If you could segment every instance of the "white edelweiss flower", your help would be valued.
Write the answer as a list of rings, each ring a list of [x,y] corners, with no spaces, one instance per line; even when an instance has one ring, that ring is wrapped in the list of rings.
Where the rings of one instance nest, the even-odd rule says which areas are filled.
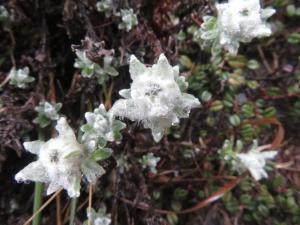
[[[134,13],[133,9],[129,8],[131,9],[121,9],[121,15],[122,21],[119,25],[119,29],[126,29],[126,31],[130,31],[132,28],[138,24],[137,16]]]
[[[82,141],[86,144],[87,148],[91,151],[95,149],[98,142],[117,141],[121,139],[120,130],[124,128],[126,125],[120,121],[115,119],[112,113],[106,111],[105,107],[102,103],[98,108],[93,111],[95,112],[89,112],[85,113],[85,117],[88,122],[80,128],[84,133],[82,137]],[[107,143],[103,143],[102,146],[104,147]],[[104,140],[98,140],[102,138]]]
[[[81,145],[77,141],[74,132],[67,122],[65,118],[61,117],[57,122],[56,129],[59,134],[56,138],[52,138],[46,142],[40,141],[24,142],[24,146],[26,150],[34,154],[38,155],[37,161],[31,163],[18,173],[16,174],[15,178],[18,182],[27,181],[31,181],[49,183],[47,194],[48,195],[62,188],[66,189],[70,197],[78,197],[80,194],[80,182],[82,175],[80,167],[84,156],[84,151]]]
[[[20,69],[16,70],[14,67],[10,70],[8,77],[10,81],[9,83],[19,88],[26,88],[28,83],[30,83],[34,81],[35,80],[34,77],[29,76],[29,68],[27,67],[22,68],[24,69]]]
[[[270,8],[264,9],[261,8],[259,0],[229,0],[228,3],[217,3],[216,6],[218,13],[218,19],[217,17],[218,24],[220,44],[226,48],[230,53],[235,54],[237,53],[239,46],[239,42],[250,42],[253,38],[257,38],[269,36],[272,34],[271,27],[266,21],[266,19],[275,13],[275,10]]]
[[[179,119],[188,117],[191,109],[200,106],[200,103],[198,99],[191,95],[183,92],[187,87],[184,76],[179,76],[179,67],[177,66],[172,67],[163,53],[161,54],[157,63],[148,68],[133,55],[131,56],[130,63],[130,73],[133,81],[130,89],[122,89],[119,93],[122,97],[127,98],[116,101],[111,110],[115,116],[126,117],[133,121],[138,121],[142,122],[145,128],[150,128],[152,132],[155,141],[158,142],[162,137],[166,129],[174,125],[179,123]]]
[[[268,177],[267,173],[264,168],[266,164],[266,160],[269,160],[274,159],[277,154],[277,151],[267,151],[261,152],[263,146],[259,147],[255,147],[251,149],[248,153],[241,153],[237,154],[237,160],[238,158],[237,166],[241,168],[248,169],[255,180],[259,180],[263,178],[267,178]]]

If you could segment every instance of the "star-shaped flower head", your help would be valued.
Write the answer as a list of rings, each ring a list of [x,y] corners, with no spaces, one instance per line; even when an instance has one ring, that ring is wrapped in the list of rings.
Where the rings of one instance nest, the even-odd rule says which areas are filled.
[[[38,117],[37,117],[32,121],[37,124],[38,124],[42,127],[44,127],[48,126],[51,122],[59,119],[59,113],[58,113],[62,106],[62,104],[60,103],[55,103],[53,104],[46,101],[42,101],[44,102],[40,102],[38,106],[35,107],[35,111],[38,112]]]
[[[235,54],[237,53],[239,46],[239,42],[250,42],[254,38],[258,38],[263,37],[270,36],[272,32],[270,25],[266,22],[267,18],[274,14],[275,10],[271,8],[263,9],[261,8],[259,0],[229,0],[228,3],[217,3],[216,6],[218,12],[218,16],[217,20],[218,24],[220,44],[226,48],[230,53]]]
[[[22,68],[24,69],[19,69],[17,70],[13,67],[10,72],[8,76],[9,76],[10,82],[9,82],[10,84],[15,86],[19,88],[26,88],[28,84],[29,83],[33,82],[35,80],[34,77],[29,76],[29,68],[27,67]]]
[[[254,144],[250,151],[247,153],[241,153],[237,154],[238,163],[238,167],[239,167],[243,169],[248,169],[255,180],[259,180],[263,178],[267,178],[268,176],[266,171],[265,170],[266,160],[269,160],[274,159],[277,154],[277,151],[262,151],[264,152],[260,151],[266,147],[264,146],[257,147],[257,143],[255,141]]]
[[[134,12],[132,8],[128,9],[121,9],[121,14],[122,22],[120,22],[118,28],[121,29],[125,29],[126,31],[130,31],[132,28],[138,24],[138,20],[136,14],[134,14]]]
[[[128,118],[133,121],[139,121],[143,124],[145,128],[150,128],[152,132],[155,141],[158,142],[162,137],[166,129],[178,123],[180,118],[188,118],[191,109],[200,106],[199,100],[193,96],[184,92],[188,85],[183,76],[179,76],[179,67],[177,66],[172,67],[163,53],[161,54],[157,63],[150,67],[147,67],[142,63],[133,55],[131,56],[130,63],[130,73],[133,81],[130,89],[124,89],[119,92],[121,96],[125,98],[116,101],[111,110],[114,115]]]
[[[97,145],[104,147],[107,141],[119,141],[122,137],[120,131],[126,126],[125,123],[115,119],[112,113],[106,111],[105,107],[102,103],[98,108],[93,111],[95,112],[89,112],[85,113],[85,117],[88,122],[82,126],[81,129],[84,133],[82,137],[82,140],[90,151],[96,150]]]
[[[113,56],[104,56],[102,59],[101,65],[94,62],[90,60],[87,56],[87,52],[83,50],[77,50],[79,49],[75,50],[77,57],[75,60],[74,67],[77,68],[81,69],[81,73],[83,77],[92,78],[90,77],[96,76],[98,80],[98,81],[101,85],[107,78],[108,80],[108,75],[111,76],[116,76],[118,75],[118,71],[113,67]]]
[[[82,146],[77,141],[74,132],[67,122],[65,118],[61,117],[57,122],[56,129],[59,133],[57,137],[51,139],[46,142],[40,141],[25,142],[24,146],[26,150],[34,154],[38,155],[37,161],[31,163],[18,173],[16,174],[15,179],[20,182],[25,181],[31,181],[49,183],[47,194],[48,195],[62,188],[66,189],[70,197],[78,197],[80,194],[80,182],[82,175],[80,166],[84,157],[84,151]]]

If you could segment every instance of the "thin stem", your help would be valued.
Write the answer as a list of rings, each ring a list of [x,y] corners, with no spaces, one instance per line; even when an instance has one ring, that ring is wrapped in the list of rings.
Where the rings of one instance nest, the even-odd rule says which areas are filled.
[[[91,183],[89,186],[89,197],[88,210],[89,214],[91,212],[92,204],[92,199],[93,191],[93,187]],[[90,218],[92,217],[88,217],[88,225],[91,225],[91,221]]]
[[[71,199],[70,210],[69,225],[73,225],[75,220],[77,204],[77,198],[73,198]],[[85,108],[84,99],[85,99],[84,95],[82,95],[80,101],[80,117],[83,113]],[[79,129],[78,133],[77,137],[78,135],[78,139],[79,141],[82,134],[81,129]],[[80,126],[82,123],[82,121],[80,121]]]
[[[50,204],[53,199],[55,199],[55,197],[63,190],[61,189],[59,190],[54,194],[36,211],[23,225],[29,225],[32,220],[45,208]]]
[[[62,225],[61,218],[61,200],[60,195],[59,193],[56,197],[56,217],[57,225]]]
[[[42,183],[38,182],[35,183],[34,194],[34,199],[33,210],[33,214],[35,214],[40,208],[42,204],[43,200],[43,192],[44,188]],[[40,225],[41,219],[41,213],[38,213],[36,217],[33,220],[32,225]],[[38,133],[38,139],[42,141],[44,140],[44,133],[42,128],[39,128]]]
[[[34,194],[34,198],[33,213],[37,212],[40,208],[42,204],[43,196],[42,198],[43,190],[43,184],[39,182],[37,182],[35,183]],[[33,220],[32,225],[40,225],[41,219],[41,213],[38,213],[34,219]]]
[[[75,218],[76,212],[77,203],[77,199],[76,197],[71,199],[70,210],[69,225],[74,225]]]

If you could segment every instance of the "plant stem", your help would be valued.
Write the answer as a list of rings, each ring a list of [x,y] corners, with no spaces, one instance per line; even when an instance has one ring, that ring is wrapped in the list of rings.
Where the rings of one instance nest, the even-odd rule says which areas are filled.
[[[74,225],[75,218],[77,205],[77,199],[79,198],[74,197],[76,198],[72,198],[71,201],[70,210],[69,225]]]
[[[42,204],[43,196],[42,198],[43,190],[43,184],[39,182],[36,182],[35,185],[34,194],[34,198],[33,213],[34,213],[38,211]],[[33,220],[32,225],[40,225],[41,219],[41,213],[39,213]]]
[[[70,210],[69,225],[74,225],[75,217],[76,215],[77,201],[78,198],[72,198],[71,201]],[[85,98],[83,93],[80,100],[80,116],[82,116],[84,112],[85,107],[84,102],[84,100]],[[78,139],[79,141],[82,134],[81,130],[79,129],[78,133],[77,137],[78,135]],[[82,123],[82,119],[80,122],[80,126]]]
[[[40,208],[42,204],[43,200],[43,184],[39,182],[37,182],[35,183],[34,194],[34,199],[33,210],[33,214],[35,214]],[[40,225],[41,219],[41,213],[38,213],[34,218],[32,222],[32,225]],[[42,129],[40,128],[39,127],[38,134],[38,139],[42,141],[44,140],[44,133]]]

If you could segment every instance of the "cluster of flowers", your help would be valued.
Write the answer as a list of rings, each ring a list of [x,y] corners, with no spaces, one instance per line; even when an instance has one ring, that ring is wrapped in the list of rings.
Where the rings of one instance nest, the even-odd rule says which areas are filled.
[[[70,197],[78,197],[80,193],[80,185],[83,177],[90,183],[95,183],[98,178],[106,172],[97,162],[106,158],[112,154],[112,150],[106,147],[108,142],[120,141],[122,137],[121,130],[125,128],[126,124],[115,118],[126,118],[138,122],[151,130],[154,140],[159,143],[168,128],[172,126],[178,124],[181,118],[187,118],[191,110],[201,105],[198,99],[186,92],[188,85],[184,77],[180,75],[178,66],[171,66],[164,54],[161,54],[157,62],[149,68],[133,55],[130,57],[129,70],[132,81],[130,88],[121,90],[119,94],[125,99],[118,99],[108,112],[102,104],[92,112],[85,113],[86,123],[81,128],[83,135],[78,139],[72,129],[68,124],[65,117],[61,117],[58,113],[62,105],[42,102],[36,108],[39,116],[33,121],[43,127],[48,126],[53,120],[57,120],[56,129],[59,135],[45,142],[39,140],[24,143],[24,149],[38,156],[38,160],[28,165],[15,176],[17,181],[25,181],[30,180],[49,184],[47,194],[51,194],[61,188],[66,189]],[[217,3],[218,18],[206,17],[204,23],[200,29],[200,37],[206,41],[223,46],[232,53],[236,53],[240,42],[247,42],[256,37],[267,36],[271,34],[270,28],[264,20],[274,13],[273,9],[261,10],[258,0],[229,0],[229,3]],[[252,149],[246,153],[232,152],[231,158],[238,172],[243,172],[247,168],[256,180],[267,177],[267,173],[264,169],[267,159],[273,159],[276,155],[276,151],[261,152],[262,148],[254,145]],[[112,58],[107,56],[104,60],[102,67],[88,59],[85,51],[76,51],[77,58],[74,67],[81,69],[82,76],[89,77],[95,75],[104,83],[103,76],[107,74],[113,76],[118,75],[118,71],[112,66]],[[11,83],[22,89],[28,83],[34,79],[28,76],[28,69],[16,71],[12,70],[10,74]],[[149,153],[139,160],[143,168],[148,168],[151,172],[156,173],[156,166],[160,159]],[[97,224],[110,224],[110,218],[105,215],[105,210],[100,212],[101,216],[97,219],[95,211],[89,215]],[[106,0],[98,3],[99,11],[109,8],[104,4],[111,2]],[[227,141],[223,148],[224,152],[229,149]],[[125,25],[126,30],[131,29]]]

